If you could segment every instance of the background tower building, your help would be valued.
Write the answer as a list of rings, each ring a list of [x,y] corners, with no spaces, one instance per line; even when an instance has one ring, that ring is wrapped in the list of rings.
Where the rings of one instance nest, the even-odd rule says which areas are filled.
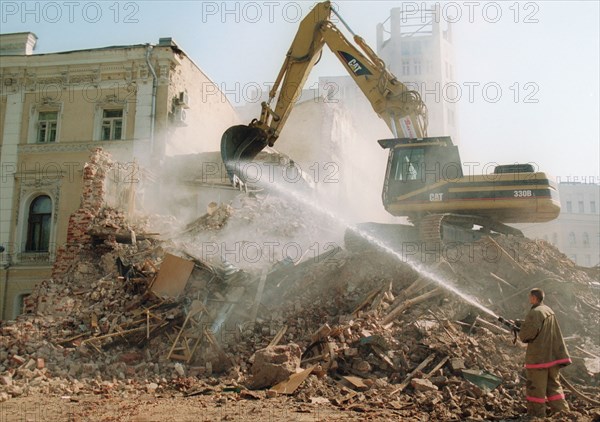
[[[452,33],[452,24],[442,19],[439,4],[431,8],[423,7],[415,11],[413,2],[410,8],[404,6],[392,9],[389,19],[377,26],[377,51],[393,74],[410,87],[419,91],[428,108],[429,121],[428,136],[452,136],[455,145],[459,140],[456,104],[458,93],[455,77],[454,52]]]

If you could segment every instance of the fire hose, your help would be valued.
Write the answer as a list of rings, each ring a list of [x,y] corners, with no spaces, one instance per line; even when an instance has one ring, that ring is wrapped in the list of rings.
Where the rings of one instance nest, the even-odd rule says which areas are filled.
[[[573,385],[566,380],[562,374],[559,374],[560,379],[564,384],[575,396],[596,406],[600,406],[600,401],[591,398],[585,395],[574,387]],[[514,344],[516,343],[518,334],[520,330],[521,321],[517,320],[514,321],[508,320],[500,316],[497,320],[510,329],[514,336],[513,343]]]

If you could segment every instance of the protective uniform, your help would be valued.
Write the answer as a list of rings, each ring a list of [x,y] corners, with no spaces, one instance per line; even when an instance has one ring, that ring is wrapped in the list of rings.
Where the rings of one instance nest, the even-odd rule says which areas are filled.
[[[553,411],[569,410],[559,379],[559,368],[570,364],[571,360],[568,354],[561,331],[553,311],[545,304],[533,305],[521,326],[519,337],[524,343],[528,343],[525,360],[525,366],[527,375],[526,399],[528,403],[528,415],[538,417],[546,417],[546,402]]]

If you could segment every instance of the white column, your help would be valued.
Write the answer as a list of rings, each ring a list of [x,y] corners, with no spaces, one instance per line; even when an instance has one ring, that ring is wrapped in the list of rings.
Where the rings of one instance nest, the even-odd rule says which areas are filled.
[[[9,245],[11,230],[14,224],[14,212],[13,208],[15,193],[15,175],[18,163],[17,151],[20,135],[20,131],[23,112],[23,105],[21,93],[16,93],[7,95],[6,111],[2,139],[0,159],[0,244],[5,246],[6,250],[3,256],[7,257],[9,253],[17,252]],[[2,264],[5,264],[6,259],[2,259]]]

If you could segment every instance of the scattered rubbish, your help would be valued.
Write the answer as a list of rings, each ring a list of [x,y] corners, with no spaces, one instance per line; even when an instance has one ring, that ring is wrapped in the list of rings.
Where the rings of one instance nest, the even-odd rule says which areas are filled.
[[[469,381],[483,389],[492,390],[502,383],[502,379],[484,371],[479,370],[475,370],[463,369],[462,374],[465,379]]]
[[[181,294],[185,287],[192,271],[194,267],[194,262],[180,258],[170,254],[166,254],[152,287],[153,292],[160,297],[171,297],[176,298]]]

